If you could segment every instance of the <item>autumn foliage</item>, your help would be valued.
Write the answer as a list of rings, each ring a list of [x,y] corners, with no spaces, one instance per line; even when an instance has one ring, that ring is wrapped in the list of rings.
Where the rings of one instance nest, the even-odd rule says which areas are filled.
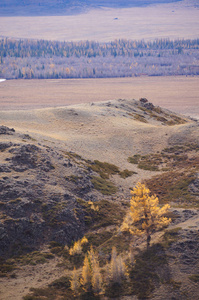
[[[70,248],[69,253],[71,255],[81,254],[82,252],[82,245],[86,244],[87,242],[88,244],[88,241],[86,237],[81,238],[83,239],[77,241],[77,242],[74,243],[73,247]]]
[[[89,250],[86,256],[85,255],[84,264],[82,270],[82,274],[81,283],[83,287],[83,289],[87,292],[91,292],[92,290],[95,294],[99,294],[101,292],[102,286],[102,279],[100,271],[98,256],[96,252],[94,251],[92,245],[90,251]]]
[[[123,232],[124,231],[129,231],[133,235],[139,235],[146,234],[147,246],[147,250],[150,244],[151,236],[152,232],[169,224],[171,220],[164,216],[170,207],[168,204],[167,204],[162,207],[159,206],[159,202],[158,197],[150,194],[150,191],[144,184],[138,183],[135,188],[131,191],[132,197],[130,203],[130,211],[125,218],[121,228]]]

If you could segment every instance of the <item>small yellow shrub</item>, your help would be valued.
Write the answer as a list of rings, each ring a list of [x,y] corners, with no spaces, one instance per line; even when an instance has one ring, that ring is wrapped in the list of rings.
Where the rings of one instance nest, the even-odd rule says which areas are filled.
[[[72,246],[69,250],[69,254],[71,255],[80,254],[82,253],[82,245],[86,244],[87,242],[88,244],[88,241],[86,237],[83,237],[82,239],[74,243],[73,248]]]

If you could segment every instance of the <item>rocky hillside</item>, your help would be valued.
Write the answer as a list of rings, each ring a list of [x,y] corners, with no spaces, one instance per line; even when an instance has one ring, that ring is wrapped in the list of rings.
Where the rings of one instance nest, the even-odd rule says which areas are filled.
[[[35,145],[35,141],[28,135],[23,135],[16,133],[14,129],[2,126],[0,133],[7,137],[8,142],[1,142],[0,147],[4,162],[0,166],[1,177],[0,184],[1,213],[0,236],[1,245],[0,250],[0,255],[12,256],[27,250],[28,251],[51,241],[56,241],[63,244],[67,244],[83,236],[85,229],[85,214],[78,200],[82,199],[85,201],[97,201],[99,197],[95,191],[92,179],[96,173],[92,169],[94,163],[83,159],[75,153],[61,150],[56,147],[51,148],[44,144]]]
[[[73,241],[83,236],[86,230],[85,213],[80,201],[98,201],[104,198],[109,200],[113,197],[119,199],[129,197],[129,188],[140,179],[151,177],[151,171],[155,175],[159,169],[158,164],[165,168],[170,167],[163,161],[158,161],[158,154],[150,154],[150,152],[156,151],[166,142],[162,139],[158,141],[151,136],[159,127],[160,134],[162,129],[168,128],[172,133],[168,140],[171,145],[179,139],[182,144],[184,131],[176,133],[176,129],[185,126],[186,132],[191,131],[195,133],[196,122],[188,120],[154,106],[145,99],[141,99],[139,102],[122,100],[85,106],[91,111],[90,117],[84,106],[71,109],[54,109],[53,112],[55,120],[61,120],[59,132],[69,129],[68,122],[79,127],[76,137],[73,133],[74,127],[67,131],[73,136],[65,136],[68,145],[58,145],[47,137],[43,139],[2,126],[0,133],[1,142],[0,146],[1,158],[0,170],[1,174],[0,186],[1,208],[1,239],[0,255],[11,255],[19,253],[25,249],[32,250],[39,245],[45,244],[52,240],[64,244],[69,244]],[[135,139],[131,137],[129,130],[122,129],[122,124],[118,119],[129,120],[132,124],[132,129],[137,130],[139,137],[133,132]],[[184,158],[184,164],[191,164],[191,157],[198,148],[194,143],[193,149],[186,149],[186,156],[189,151],[189,157]],[[110,129],[107,135],[100,121],[106,116],[107,120],[111,117],[111,123],[104,125]],[[139,156],[141,163],[134,164],[133,157],[128,157],[128,153],[134,154],[134,158]],[[182,158],[182,149],[179,149],[180,155],[171,149],[177,157],[175,164]],[[118,120],[119,129],[114,129],[113,119]],[[96,121],[95,126],[90,123],[94,113]],[[108,142],[110,145],[109,150],[112,155],[108,154],[106,148]],[[89,127],[94,127],[94,136],[92,136]],[[191,133],[185,143],[190,143]],[[124,150],[128,145],[130,153]],[[192,135],[192,142],[196,136]],[[166,140],[168,139],[168,133],[166,133]],[[118,153],[125,151],[123,155]],[[147,152],[149,155],[146,160]]]
[[[197,280],[198,252],[198,231],[199,167],[198,152],[199,148],[198,121],[180,116],[167,110],[155,106],[142,97],[139,101],[122,99],[111,101],[60,108],[29,111],[7,111],[0,114],[3,124],[0,129],[0,246],[2,299],[20,299],[28,292],[30,287],[37,287],[52,283],[53,278],[58,279],[62,273],[69,272],[75,265],[78,269],[82,264],[83,257],[74,260],[70,258],[67,249],[76,241],[86,235],[89,245],[83,250],[86,251],[91,244],[100,252],[101,265],[108,259],[112,246],[116,246],[119,252],[125,254],[129,249],[129,237],[118,233],[118,226],[120,226],[129,206],[130,190],[138,181],[145,181],[153,193],[158,195],[161,203],[169,203],[173,206],[169,214],[172,219],[172,224],[168,231],[158,232],[153,238],[154,248],[150,250],[160,256],[165,265],[161,272],[160,264],[149,259],[146,263],[141,251],[144,249],[142,237],[131,242],[134,248],[138,245],[141,249],[134,254],[139,256],[138,262],[142,265],[135,265],[143,274],[147,272],[142,266],[153,264],[153,279],[144,283],[147,287],[143,296],[150,295],[155,299],[162,299],[161,294],[166,297],[172,293],[173,297],[185,299],[184,294],[194,298],[198,290],[195,286]],[[45,294],[46,299],[52,299],[47,295],[56,295],[70,299],[74,299],[65,282],[63,290],[58,289],[62,283],[58,282],[44,290],[35,290],[35,297],[25,299],[36,299]],[[121,297],[134,295],[143,300],[140,286],[132,290],[128,288],[119,292]],[[59,260],[60,267],[53,277],[49,275],[51,270]],[[18,286],[17,295],[11,296],[13,284]],[[139,280],[133,275],[130,278],[134,287]],[[29,278],[25,288],[20,282],[25,277]],[[40,268],[40,263],[49,264],[49,267]],[[34,281],[38,269],[41,277],[36,277],[38,281]],[[35,269],[30,270],[30,264],[35,265]]]

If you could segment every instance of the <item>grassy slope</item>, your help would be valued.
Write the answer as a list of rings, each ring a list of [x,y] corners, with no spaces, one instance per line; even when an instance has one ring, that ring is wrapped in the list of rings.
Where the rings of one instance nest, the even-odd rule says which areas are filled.
[[[196,128],[198,123],[187,120],[186,124],[182,119],[175,118],[159,108],[148,109],[141,107],[139,103],[131,101],[112,101],[90,106],[85,105],[66,109],[58,109],[42,111],[42,115],[36,119],[32,111],[32,119],[27,120],[26,114],[31,113],[20,114],[19,120],[16,116],[20,113],[15,111],[13,120],[10,124],[19,126],[19,122],[24,125],[30,122],[32,127],[26,127],[35,139],[35,143],[43,143],[45,137],[45,145],[53,147],[53,131],[59,131],[59,137],[56,141],[56,149],[70,150],[71,145],[81,138],[81,147],[91,147],[91,140],[96,143],[95,134],[102,135],[103,139],[97,138],[101,145],[93,149],[95,155],[100,156],[101,147],[112,134],[112,151],[106,154],[106,161],[111,163],[104,163],[105,160],[88,161],[88,156],[84,163],[95,172],[97,177],[114,182],[119,188],[119,193],[108,196],[98,192],[100,200],[94,203],[99,210],[93,210],[87,201],[79,199],[78,204],[84,212],[85,223],[87,227],[87,236],[89,243],[84,249],[85,253],[92,243],[99,252],[102,266],[106,261],[113,245],[117,247],[118,252],[126,256],[129,249],[129,241],[133,242],[128,235],[118,235],[117,228],[121,223],[129,204],[128,200],[122,200],[125,193],[126,199],[130,198],[129,189],[138,179],[149,178],[156,174],[156,178],[147,184],[152,187],[153,192],[162,191],[161,186],[170,195],[169,189],[163,176],[167,176],[173,182],[174,178],[179,179],[179,184],[172,186],[172,196],[169,200],[179,206],[183,205],[192,206],[198,203],[197,195],[190,195],[189,184],[194,181],[196,177],[181,178],[177,174],[183,171],[184,176],[191,172],[196,173],[198,169],[197,158],[197,145],[192,143],[198,139]],[[175,296],[180,297],[186,288],[187,282],[191,289],[187,292],[190,297],[194,297],[195,288],[193,279],[197,278],[196,263],[194,269],[191,263],[186,265],[180,251],[189,245],[190,236],[179,230],[167,233],[162,240],[155,239],[154,243],[161,242],[161,244],[153,246],[147,255],[139,251],[134,253],[137,257],[136,263],[132,268],[129,264],[129,281],[125,282],[123,288],[111,290],[109,286],[105,289],[108,297],[114,292],[116,296],[136,294],[139,298],[155,296],[160,290],[166,298],[169,291]],[[57,281],[49,285],[47,289],[37,289],[33,291],[34,296],[29,296],[24,299],[38,299],[42,297],[49,299],[55,299],[56,295],[68,299],[73,298],[69,286],[70,271],[74,266],[78,267],[82,265],[83,256],[71,258],[66,248],[59,244],[50,244],[40,253],[36,252],[20,258],[17,263],[21,267],[25,264],[35,264],[38,269],[40,264],[49,261],[47,265],[53,265],[53,256],[61,259],[60,273],[64,273],[65,278],[57,279],[61,276],[56,273]],[[137,138],[133,133],[133,148],[138,147],[136,152],[144,149],[144,153],[138,157],[142,162],[142,166],[131,164],[127,161],[128,155],[119,148],[120,162],[117,155],[113,155],[114,148],[121,147],[121,137],[123,142],[131,138],[131,133],[136,130],[138,134]],[[21,277],[27,275],[28,266],[23,269],[25,273],[21,274],[17,271],[9,272],[10,262],[13,266],[13,260],[4,265],[5,274],[9,277],[19,276],[19,278],[2,281],[5,285],[4,292],[9,291],[9,287],[15,282],[19,283]],[[127,167],[139,173],[134,174],[126,179],[122,179],[117,175],[125,159]],[[151,163],[159,168],[173,168],[173,178],[168,171],[159,171],[143,170],[143,163],[145,166]],[[195,241],[192,248],[186,250],[186,256],[195,257],[194,250],[197,245],[197,238],[194,234],[195,230],[193,229],[192,242]],[[79,174],[75,176],[70,176],[66,179],[71,185],[83,180]],[[66,151],[65,154],[77,162],[83,167],[80,156]],[[67,136],[67,146],[62,144],[60,138],[66,139],[61,131],[71,132],[72,136]],[[48,283],[52,281],[52,277],[46,274],[40,267],[41,274],[41,285],[46,283],[42,277],[49,276]],[[170,214],[175,222],[187,214],[186,210],[182,215]],[[141,250],[145,247],[141,238],[132,243],[139,245]],[[34,134],[36,122],[40,121],[40,134]],[[175,124],[166,124],[162,117],[175,120]],[[38,286],[38,282],[28,280],[27,286]],[[186,275],[181,273],[178,269],[186,266]],[[190,222],[182,230],[189,230],[189,226],[196,226]],[[157,135],[158,131],[162,137],[159,145]],[[81,155],[85,152],[80,148],[75,147]],[[167,202],[167,195],[164,191],[164,202]],[[166,150],[164,144],[172,143]],[[176,281],[176,274],[180,275],[180,280]],[[178,158],[183,156],[183,165]],[[49,132],[45,131],[47,123]],[[123,119],[128,128],[124,127]],[[7,150],[2,154],[6,157]],[[137,114],[143,116],[137,119]],[[113,130],[107,133],[107,128]],[[148,136],[150,140],[143,141]],[[80,127],[83,132],[79,135]],[[95,113],[95,119],[91,118]],[[118,123],[120,127],[114,127]],[[123,135],[127,130],[127,136]],[[87,139],[84,137],[87,131]],[[114,141],[113,136],[118,137]],[[179,198],[183,195],[183,201]],[[163,233],[157,233],[159,237]],[[79,212],[76,210],[77,217]],[[161,192],[159,196],[162,199]]]

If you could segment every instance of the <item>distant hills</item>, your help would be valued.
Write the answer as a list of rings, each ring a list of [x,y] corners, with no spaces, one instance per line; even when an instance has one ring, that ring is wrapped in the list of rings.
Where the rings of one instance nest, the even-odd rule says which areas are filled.
[[[149,4],[169,3],[181,1],[182,0],[122,0],[124,1],[118,0],[81,0],[83,1],[75,0],[0,0],[0,16],[27,15],[65,15],[76,14],[89,9],[94,8],[106,7],[119,8],[125,7],[144,6],[151,5]]]

